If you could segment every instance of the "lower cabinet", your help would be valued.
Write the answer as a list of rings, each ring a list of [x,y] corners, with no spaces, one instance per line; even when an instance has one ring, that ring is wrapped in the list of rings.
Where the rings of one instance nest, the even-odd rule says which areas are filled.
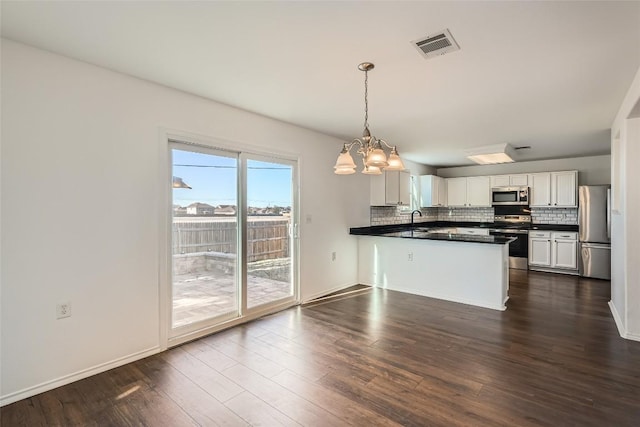
[[[570,274],[577,274],[578,269],[577,260],[578,236],[576,232],[544,231],[529,231],[529,269],[534,270],[551,271]]]

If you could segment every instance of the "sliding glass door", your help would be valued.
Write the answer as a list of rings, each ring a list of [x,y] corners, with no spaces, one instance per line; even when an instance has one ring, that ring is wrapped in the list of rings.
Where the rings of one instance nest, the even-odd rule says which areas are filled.
[[[189,150],[172,148],[173,196],[172,211],[172,329],[206,321],[214,323],[238,316],[239,306],[238,223],[238,154],[189,147]]]
[[[294,164],[280,160],[251,156],[246,162],[247,202],[246,206],[247,230],[247,305],[248,309],[290,298],[294,296],[292,254],[295,232],[292,217],[294,203],[293,192]]]
[[[185,143],[171,142],[172,185],[171,286],[171,337],[177,337],[263,312],[296,301],[296,270],[295,219],[297,162],[245,153],[218,150]]]

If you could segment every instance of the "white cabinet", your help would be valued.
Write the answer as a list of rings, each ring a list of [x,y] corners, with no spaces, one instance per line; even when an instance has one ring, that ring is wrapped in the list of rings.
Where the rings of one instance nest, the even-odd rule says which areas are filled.
[[[577,207],[577,171],[564,171],[560,172],[551,172],[528,174],[528,180],[530,188],[530,207]]]
[[[551,172],[551,185],[552,202],[555,207],[577,207],[577,171],[570,171],[566,172]]]
[[[577,269],[577,248],[578,246],[577,233],[573,232],[545,231],[530,231],[529,236],[529,265],[531,269],[553,270],[560,272],[570,272],[575,273]]]
[[[467,206],[474,207],[491,207],[491,195],[490,178],[485,176],[479,177],[467,177]]]
[[[528,175],[526,174],[519,174],[517,175],[510,175],[510,185],[513,186],[528,186]]]
[[[552,242],[552,267],[556,268],[577,269],[577,250],[578,244],[577,237],[577,233],[570,233],[552,232],[551,236]]]
[[[462,207],[467,206],[467,180],[466,176],[461,178],[450,178],[446,179],[447,205],[451,207]]]
[[[447,197],[445,179],[434,175],[422,175],[420,178],[420,187],[421,191],[420,200],[420,207],[441,207],[446,205]]]
[[[547,207],[551,206],[551,173],[537,173],[529,175],[530,195],[530,207]]]
[[[498,187],[521,186],[528,186],[528,174],[518,174],[516,175],[499,175],[490,177],[491,183],[491,187]]]
[[[491,187],[506,187],[510,186],[510,176],[508,175],[499,175],[497,176],[492,176],[490,177],[491,183]]]
[[[551,233],[546,231],[544,232],[536,232],[530,231],[529,236],[529,265],[534,266],[551,267]]]
[[[410,171],[387,171],[380,175],[371,176],[370,186],[370,202],[371,206],[397,205],[410,205]]]
[[[447,185],[447,205],[451,207],[491,207],[490,180],[489,176],[481,176],[479,177],[470,177],[452,178],[446,179]]]

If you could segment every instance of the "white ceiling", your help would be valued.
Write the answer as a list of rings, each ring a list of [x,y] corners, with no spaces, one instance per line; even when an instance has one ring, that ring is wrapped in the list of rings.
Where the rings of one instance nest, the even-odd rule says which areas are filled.
[[[609,128],[640,63],[640,2],[533,2],[406,2],[286,1],[264,2],[150,2],[68,2],[2,1],[2,37],[22,42],[348,140],[361,134],[364,113],[363,88],[364,74],[356,69],[359,62],[372,61],[377,66],[369,75],[369,120],[372,133],[397,145],[402,157],[434,166],[471,164],[464,158],[464,149],[501,143],[532,146],[519,157],[522,161],[609,153]],[[450,30],[462,50],[426,61],[409,42],[446,28]]]

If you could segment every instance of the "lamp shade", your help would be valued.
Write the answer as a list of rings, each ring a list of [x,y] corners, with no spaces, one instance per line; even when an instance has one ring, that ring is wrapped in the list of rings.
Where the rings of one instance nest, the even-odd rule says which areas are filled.
[[[366,163],[362,171],[363,174],[372,175],[378,175],[382,174],[382,172],[380,168],[375,166],[367,166]]]
[[[388,166],[387,158],[382,148],[376,148],[371,150],[367,157],[365,162],[366,166],[373,166],[381,168]]]
[[[347,150],[343,150],[339,155],[336,162],[335,167],[334,165],[335,174],[343,175],[355,173],[356,166],[352,157]]]
[[[388,166],[384,168],[386,169],[384,170],[393,171],[401,171],[405,170],[404,164],[403,163],[397,152],[396,148],[394,147],[391,152],[388,159]]]
[[[174,176],[172,178],[172,187],[175,188],[181,188],[190,189],[193,187],[191,187],[184,182],[182,178]]]

